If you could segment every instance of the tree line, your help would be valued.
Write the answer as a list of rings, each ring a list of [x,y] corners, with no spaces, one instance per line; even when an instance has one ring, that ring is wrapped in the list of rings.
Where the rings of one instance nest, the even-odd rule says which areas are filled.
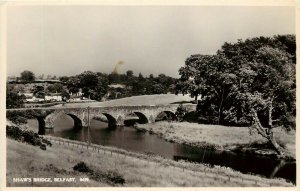
[[[152,74],[145,78],[140,72],[137,77],[132,70],[128,70],[125,74],[115,74],[117,73],[107,74],[99,72],[86,71],[74,76],[67,76],[57,77],[61,81],[58,83],[50,84],[46,89],[41,85],[35,85],[31,91],[36,97],[41,98],[45,97],[46,94],[51,93],[58,93],[65,99],[69,99],[71,94],[76,94],[81,88],[84,97],[94,100],[101,101],[106,94],[110,91],[110,96],[106,99],[112,99],[116,98],[115,94],[118,94],[118,98],[141,95],[163,94],[170,93],[175,93],[175,83],[176,79],[165,75],[166,74],[160,74],[156,77]],[[18,91],[24,93],[24,88],[21,86],[7,85],[7,108],[21,107],[24,101],[25,97],[21,95],[17,95]],[[36,80],[35,74],[30,71],[25,71],[20,74],[18,80],[28,84]],[[121,84],[122,88],[110,88],[108,87],[113,84]]]

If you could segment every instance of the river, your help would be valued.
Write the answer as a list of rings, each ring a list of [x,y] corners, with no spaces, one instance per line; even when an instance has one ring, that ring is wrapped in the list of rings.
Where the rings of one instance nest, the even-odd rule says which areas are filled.
[[[180,159],[212,165],[210,166],[216,165],[228,167],[244,173],[258,174],[268,178],[279,177],[284,178],[291,182],[295,183],[296,179],[296,162],[289,162],[282,160],[277,160],[266,157],[247,154],[219,151],[215,151],[200,149],[195,147],[169,142],[155,135],[152,135],[147,132],[142,132],[137,130],[131,126],[117,127],[112,129],[107,127],[107,123],[95,120],[92,120],[90,124],[90,139],[92,143],[103,145],[112,146],[130,151],[142,153],[149,153],[159,155],[169,159],[180,160]],[[53,136],[61,137],[73,140],[84,141],[85,143],[88,139],[88,133],[87,128],[83,128],[80,130],[75,130],[71,127],[73,126],[72,121],[68,116],[64,116],[58,120],[52,133],[49,133]],[[37,122],[31,119],[29,123],[33,130],[37,131]]]

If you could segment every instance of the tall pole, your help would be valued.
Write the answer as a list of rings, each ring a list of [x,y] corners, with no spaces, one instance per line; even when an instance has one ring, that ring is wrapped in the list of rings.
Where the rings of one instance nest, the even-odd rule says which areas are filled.
[[[90,146],[91,145],[90,134],[90,122],[89,111],[90,107],[88,106],[87,110],[88,108],[88,145]]]

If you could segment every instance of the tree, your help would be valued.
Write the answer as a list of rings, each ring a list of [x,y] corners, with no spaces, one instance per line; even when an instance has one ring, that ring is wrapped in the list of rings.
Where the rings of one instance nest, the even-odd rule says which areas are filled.
[[[133,76],[133,71],[132,70],[128,70],[127,72],[126,70],[126,75],[128,78],[132,78]]]
[[[178,120],[181,121],[185,120],[184,119],[184,116],[188,113],[186,107],[185,109],[181,103],[177,108],[175,114],[176,115]]]
[[[38,93],[41,94],[41,91],[44,95],[45,92],[44,87],[40,85],[35,85],[32,90],[34,96],[35,95]]]
[[[273,133],[273,129],[277,127],[283,127],[287,129],[295,128],[294,123],[296,110],[295,103],[295,66],[291,59],[290,54],[282,50],[275,48],[267,47],[258,48],[255,58],[256,74],[254,79],[254,83],[248,92],[238,92],[244,94],[249,107],[250,113],[253,120],[252,127],[262,136],[270,141],[278,154],[283,157],[284,153],[283,149],[279,146],[274,137]]]
[[[152,87],[152,93],[155,94],[163,94],[164,92],[164,87],[160,84],[154,84]]]
[[[20,108],[24,107],[24,103],[25,97],[24,95],[19,95],[18,92],[14,91],[14,88],[12,87],[7,86],[6,91],[6,107],[7,109],[16,108]]]
[[[69,92],[76,93],[78,92],[81,87],[80,80],[80,76],[78,75],[74,76],[69,77],[66,83],[67,87],[69,91]]]
[[[97,80],[98,80],[97,86],[95,88],[91,98],[95,100],[101,101],[101,100],[106,93],[107,93],[108,89],[108,79],[104,76],[98,76]]]
[[[211,97],[213,96],[219,104],[219,109],[221,108],[224,100],[229,92],[228,89],[231,83],[230,80],[235,77],[227,72],[221,71],[229,67],[232,71],[236,68],[235,64],[221,55],[193,55],[186,59],[185,66],[179,69],[180,78],[176,84],[176,93],[189,94],[197,101],[199,95],[205,96],[208,95]],[[207,97],[206,99],[208,100],[211,98]]]
[[[181,76],[176,85],[177,93],[189,93],[195,96],[201,95],[202,99],[200,100],[197,108],[200,115],[208,120],[206,122],[218,124],[250,126],[271,143],[279,156],[284,156],[283,150],[277,143],[273,135],[273,129],[280,126],[286,129],[295,128],[295,119],[296,111],[295,102],[296,98],[295,91],[296,86],[295,73],[295,68],[293,43],[281,39],[294,39],[290,37],[286,38],[276,36],[272,38],[264,37],[249,39],[244,41],[240,40],[235,44],[225,43],[216,55],[192,55],[187,59],[184,67],[180,68],[179,72]]]
[[[26,70],[22,72],[20,78],[21,80],[27,82],[31,82],[35,80],[35,76],[33,72]]]
[[[65,101],[69,99],[70,99],[70,95],[68,91],[64,89],[63,90],[61,93],[62,99]]]
[[[69,79],[69,77],[65,76],[61,76],[63,77],[59,77],[59,80],[62,82],[67,83]]]
[[[80,88],[81,86],[84,94],[84,95],[90,97],[92,93],[93,95],[93,89],[94,91],[98,83],[98,79],[97,74],[94,73],[90,71],[86,71],[79,75],[80,83]]]
[[[59,93],[62,93],[64,89],[63,85],[59,83],[56,83],[52,84],[47,87],[47,91],[51,93],[57,93],[55,92]]]

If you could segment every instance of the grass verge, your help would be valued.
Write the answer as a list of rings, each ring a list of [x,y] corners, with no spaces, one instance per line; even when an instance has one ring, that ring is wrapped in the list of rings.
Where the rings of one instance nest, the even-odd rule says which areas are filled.
[[[53,142],[53,146],[45,151],[33,146],[13,140],[7,138],[7,186],[66,186],[70,187],[77,186],[120,186],[123,184],[112,184],[107,181],[107,177],[110,172],[115,172],[125,180],[123,186],[150,186],[154,187],[177,186],[201,187],[208,186],[293,186],[293,184],[287,182],[283,179],[268,179],[258,176],[243,174],[232,169],[217,166],[211,167],[201,164],[170,160],[155,156],[135,153],[111,147],[99,146],[100,151],[83,148],[64,144],[64,145]],[[56,182],[38,183],[18,183],[11,181],[16,177],[74,177],[78,181],[60,183]],[[91,178],[86,182],[80,182],[79,179],[84,177],[89,178],[90,176],[83,172],[74,171],[74,166],[83,160],[95,173],[100,171],[103,173],[97,173],[97,178]],[[76,141],[69,141],[75,143],[81,143]],[[62,138],[57,138],[63,140]]]
[[[177,142],[177,143],[190,145],[198,147],[211,149],[216,150],[229,150],[237,152],[250,152],[254,154],[265,155],[275,155],[275,152],[270,145],[266,143],[266,141],[263,137],[256,133],[249,133],[249,129],[246,127],[229,127],[217,125],[207,125],[194,123],[184,122],[170,122],[163,121],[152,124],[139,124],[136,128],[142,131],[147,131],[150,133],[155,134],[164,139],[171,142]],[[279,144],[284,148],[286,153],[289,158],[295,159],[295,132],[288,133],[281,129],[275,129],[274,132],[275,137]]]

